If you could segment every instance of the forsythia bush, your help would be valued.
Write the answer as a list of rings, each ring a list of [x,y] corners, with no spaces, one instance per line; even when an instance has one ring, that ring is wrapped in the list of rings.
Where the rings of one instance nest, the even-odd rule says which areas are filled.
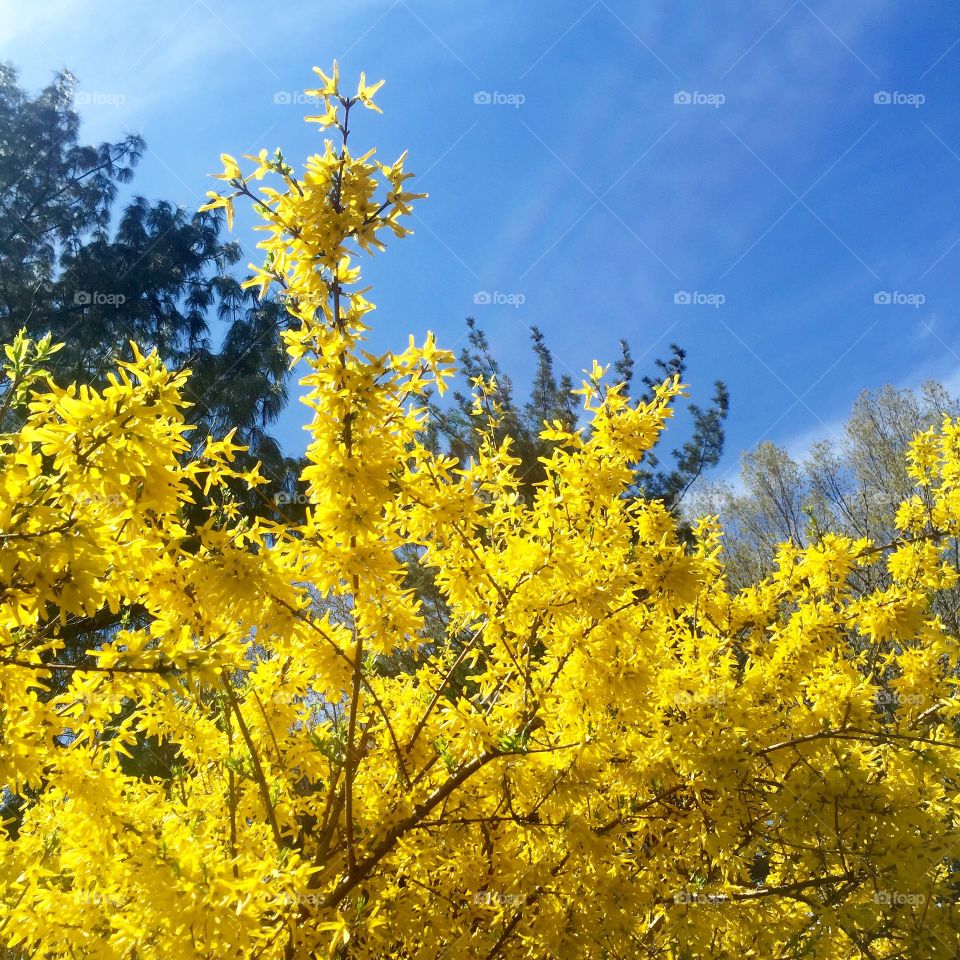
[[[248,174],[224,154],[226,193],[212,195],[210,208],[249,198],[264,221],[266,260],[250,283],[281,287],[298,328],[286,337],[313,409],[304,525],[239,519],[229,489],[262,481],[234,469],[232,438],[213,439],[191,460],[183,373],[139,352],[102,391],[54,384],[42,371],[52,345],[19,339],[7,348],[6,418],[23,411],[23,427],[0,438],[0,786],[24,799],[19,820],[0,831],[0,944],[14,957],[119,958],[713,958],[955,958],[960,945],[958,642],[927,610],[931,593],[956,583],[960,509],[960,423],[916,439],[911,460],[917,493],[899,510],[901,538],[891,546],[827,535],[805,552],[782,547],[775,575],[736,595],[726,589],[716,522],[703,520],[690,545],[662,504],[625,498],[632,468],[656,440],[681,384],[664,382],[651,402],[630,405],[597,365],[584,382],[585,429],[544,425],[555,446],[532,504],[521,500],[510,443],[494,444],[495,383],[474,383],[481,455],[464,465],[425,447],[426,396],[453,375],[453,358],[432,339],[379,357],[363,349],[369,304],[359,286],[357,251],[379,252],[412,210],[403,157],[389,165],[347,149],[350,122],[380,84],[342,94],[336,69],[319,90],[327,111],[311,119],[336,135],[301,173],[263,151]],[[429,642],[398,551],[417,544],[449,608],[446,643]],[[68,663],[61,631],[78,618],[136,607],[147,611]],[[147,740],[176,749],[169,777],[134,776],[124,761]],[[879,594],[850,586],[885,563],[895,584]],[[385,669],[386,656],[399,650],[411,668]]]

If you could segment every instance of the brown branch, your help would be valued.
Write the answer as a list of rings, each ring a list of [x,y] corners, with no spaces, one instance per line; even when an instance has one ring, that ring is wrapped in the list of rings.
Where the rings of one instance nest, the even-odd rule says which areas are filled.
[[[829,884],[848,882],[857,878],[853,871],[848,871],[842,874],[810,879],[791,883],[775,887],[762,888],[755,890],[729,894],[729,899],[736,901],[747,901],[772,896],[786,895],[804,890],[813,887],[818,887]]]
[[[276,755],[278,763],[283,763],[283,757],[261,699],[255,690],[251,690],[262,715]]]
[[[0,533],[0,541],[4,541],[18,539],[28,539],[50,535],[51,534],[63,532],[75,523],[74,518],[69,518],[56,526],[41,530],[26,532]]]
[[[139,674],[166,674],[178,672],[179,668],[173,665],[150,667],[131,667],[119,666],[106,667],[59,663],[34,663],[11,657],[0,657],[0,665],[4,665],[41,670],[55,670],[96,672],[112,674],[116,673]]]
[[[410,751],[426,723],[429,716],[441,697],[443,690],[474,645],[484,628],[484,623],[474,634],[467,645],[463,649],[437,688],[423,715],[418,722],[405,748],[406,753]]]
[[[345,812],[348,872],[352,874],[356,866],[353,823],[353,796],[354,780],[359,758],[356,754],[354,744],[359,703],[362,686],[362,639],[355,627],[356,645],[356,652],[354,661],[353,686],[348,719],[347,741],[345,761]]]
[[[238,866],[236,862],[237,856],[237,835],[236,812],[237,807],[236,780],[233,768],[228,763],[228,802],[230,817],[230,843],[233,875],[235,879],[239,879]],[[232,752],[233,736],[233,729],[230,720],[230,710],[226,709],[224,713],[224,720],[228,741],[228,754]]]
[[[826,730],[780,742],[758,750],[756,755],[763,756],[773,752],[807,743],[825,739],[837,739],[873,743],[889,740],[911,743],[919,743],[960,749],[960,742],[952,742],[917,736],[912,736],[883,731],[868,731],[852,728],[840,730]]]
[[[268,820],[278,847],[285,846],[276,817],[263,769],[238,702],[225,671],[222,675],[223,686],[228,700],[237,719],[239,729],[249,752],[254,773],[254,778],[258,786],[265,809]]]
[[[444,801],[459,787],[482,768],[497,758],[511,754],[497,750],[489,750],[479,755],[464,765],[452,775],[426,799],[417,804],[409,815],[389,829],[383,839],[377,844],[366,858],[356,865],[355,869],[342,879],[325,899],[323,906],[328,909],[340,903],[347,894],[362,881],[381,860],[391,851],[402,836],[417,825],[426,815]]]
[[[526,896],[523,906],[518,910],[507,924],[496,942],[486,956],[486,960],[493,960],[500,952],[523,917],[523,908],[532,905],[541,897],[545,889],[543,885],[538,885],[531,893]],[[571,856],[569,852],[550,870],[551,878],[555,878]]]

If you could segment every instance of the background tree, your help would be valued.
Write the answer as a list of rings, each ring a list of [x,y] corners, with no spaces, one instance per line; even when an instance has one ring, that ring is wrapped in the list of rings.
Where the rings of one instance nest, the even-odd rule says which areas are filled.
[[[724,424],[729,412],[729,393],[723,381],[716,380],[710,404],[705,408],[693,402],[687,403],[686,410],[690,418],[690,436],[678,447],[674,447],[669,454],[672,465],[661,466],[662,454],[658,455],[656,448],[651,449],[637,468],[637,479],[634,485],[636,496],[661,500],[679,517],[685,498],[705,473],[719,463],[724,449],[725,439]],[[647,375],[641,380],[646,390],[637,398],[650,403],[659,384],[675,377],[686,380],[686,351],[675,343],[670,346],[671,353],[667,360],[656,359],[654,376]],[[633,365],[627,342],[621,341],[622,357],[616,368],[617,375],[630,384]]]
[[[960,415],[960,403],[942,384],[929,380],[917,390],[885,386],[875,392],[865,391],[857,398],[849,417],[835,437],[815,442],[805,456],[794,459],[785,448],[766,441],[742,455],[739,487],[715,483],[701,488],[686,509],[688,518],[717,513],[725,529],[724,550],[727,573],[733,587],[743,587],[771,573],[776,546],[786,542],[802,548],[818,543],[827,530],[881,544],[892,542],[897,531],[896,512],[901,502],[914,491],[915,484],[908,471],[908,451],[915,434],[942,426],[944,418]],[[855,573],[857,588],[863,592],[886,588],[891,574],[880,564]],[[953,589],[940,592],[935,609],[956,631],[960,593]]]
[[[496,360],[485,332],[472,317],[467,319],[468,346],[462,350],[459,359],[461,377],[470,384],[479,378],[496,380],[497,390],[491,400],[498,406],[499,418],[496,429],[498,438],[511,437],[513,454],[520,458],[521,493],[528,502],[545,475],[544,459],[550,456],[555,444],[540,437],[544,423],[558,422],[567,430],[577,425],[580,414],[571,375],[557,376],[553,355],[540,328],[530,327],[536,366],[528,400],[521,403],[515,397],[514,379]],[[677,511],[694,482],[707,470],[718,464],[724,447],[724,423],[729,411],[729,395],[723,381],[717,381],[712,400],[706,409],[690,402],[686,408],[691,420],[689,439],[665,456],[650,450],[635,467],[634,495],[663,501],[672,510]],[[486,429],[486,411],[476,411],[470,390],[454,390],[452,404],[445,408],[432,403],[431,440],[436,448],[444,448],[463,462],[477,455],[478,444]],[[649,402],[656,387],[665,380],[686,375],[686,350],[672,343],[668,360],[656,359],[651,375],[644,376],[637,400]],[[620,339],[621,355],[614,365],[615,378],[626,385],[627,397],[634,378],[634,362],[627,339]],[[660,465],[667,458],[668,466]]]
[[[80,120],[74,108],[75,77],[63,71],[34,98],[22,90],[14,67],[0,64],[0,319],[0,340],[10,342],[21,328],[37,338],[48,332],[65,347],[55,358],[54,372],[62,382],[76,381],[101,387],[118,360],[131,360],[128,340],[158,351],[171,368],[189,367],[193,372],[189,389],[197,421],[196,441],[202,444],[207,434],[237,427],[238,442],[250,446],[248,461],[261,460],[270,485],[243,504],[251,514],[273,514],[277,493],[290,490],[297,469],[268,432],[288,398],[288,365],[279,333],[289,324],[285,307],[271,299],[260,301],[253,290],[244,290],[229,271],[240,258],[240,245],[221,239],[222,211],[191,214],[169,203],[136,196],[118,210],[119,188],[130,183],[146,145],[139,135],[128,135],[117,143],[85,144],[80,141]]]

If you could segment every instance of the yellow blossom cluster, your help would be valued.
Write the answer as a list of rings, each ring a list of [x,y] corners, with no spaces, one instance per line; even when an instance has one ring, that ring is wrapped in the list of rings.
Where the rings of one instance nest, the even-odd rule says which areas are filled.
[[[357,260],[409,232],[403,221],[420,195],[407,192],[403,157],[389,165],[347,150],[353,109],[372,107],[379,83],[344,93],[336,67],[316,91],[325,112],[308,120],[339,134],[297,174],[279,154],[251,156],[252,173],[224,154],[225,194],[212,194],[208,209],[248,198],[263,220],[265,261],[250,283],[280,289],[297,326],[286,337],[312,412],[302,525],[243,519],[230,506],[230,485],[257,486],[260,476],[235,470],[233,438],[213,439],[193,458],[183,373],[138,352],[103,391],[56,384],[43,373],[50,342],[10,344],[0,417],[22,412],[23,425],[0,436],[0,787],[20,812],[0,829],[0,944],[11,956],[116,960],[372,958],[840,958],[952,960],[960,948],[958,641],[931,612],[931,596],[956,584],[960,509],[960,422],[918,437],[910,461],[917,492],[899,509],[900,538],[888,545],[827,534],[807,550],[781,547],[773,575],[738,593],[727,589],[717,520],[704,518],[687,537],[662,503],[628,497],[634,466],[658,439],[682,385],[670,380],[637,404],[596,365],[583,379],[584,427],[544,424],[553,448],[531,502],[519,497],[518,460],[497,429],[496,384],[474,383],[478,457],[463,464],[426,444],[427,398],[453,375],[453,359],[432,337],[380,356],[363,348],[369,311]],[[444,641],[426,634],[420,597],[410,588],[403,551],[413,548],[433,577],[447,609]],[[103,611],[131,613],[87,651],[69,648],[68,628]],[[138,776],[128,761],[153,744],[176,756],[162,776]],[[889,570],[892,586],[867,595],[852,586],[857,573],[877,564]]]

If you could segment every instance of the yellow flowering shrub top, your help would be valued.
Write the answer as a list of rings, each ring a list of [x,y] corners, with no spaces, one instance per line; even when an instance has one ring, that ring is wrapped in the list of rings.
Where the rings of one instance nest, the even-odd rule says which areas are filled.
[[[911,456],[916,492],[899,510],[900,539],[890,546],[828,535],[805,552],[784,545],[771,578],[735,595],[726,589],[717,522],[705,518],[687,542],[662,504],[626,498],[633,467],[657,439],[682,384],[666,381],[648,403],[631,404],[598,364],[583,380],[584,429],[544,424],[554,449],[532,503],[521,500],[510,442],[495,443],[495,383],[474,383],[479,457],[463,464],[425,447],[426,399],[453,375],[453,357],[430,336],[383,356],[363,348],[369,311],[357,259],[404,235],[413,202],[403,156],[391,164],[349,151],[350,122],[380,87],[365,82],[347,96],[335,69],[316,91],[326,108],[314,121],[336,137],[297,174],[280,155],[251,157],[251,173],[224,154],[225,193],[212,193],[208,209],[250,199],[263,221],[265,261],[249,283],[281,289],[299,326],[286,337],[312,409],[303,525],[242,520],[229,489],[263,481],[233,468],[233,438],[213,439],[191,460],[185,379],[152,354],[122,365],[104,391],[55,384],[42,372],[50,342],[8,344],[4,417],[25,414],[20,429],[0,435],[0,785],[23,798],[22,821],[0,830],[0,943],[14,956],[84,958],[626,958],[955,958],[958,950],[958,643],[929,612],[930,596],[955,583],[960,514],[960,422],[918,437]],[[430,643],[398,549],[417,544],[450,610],[446,644]],[[78,618],[136,608],[144,610],[78,660],[65,663],[63,629]],[[177,750],[169,777],[135,777],[124,762],[148,740]],[[851,575],[886,564],[894,585],[873,595],[853,590]],[[404,650],[411,669],[384,670],[384,655]]]

